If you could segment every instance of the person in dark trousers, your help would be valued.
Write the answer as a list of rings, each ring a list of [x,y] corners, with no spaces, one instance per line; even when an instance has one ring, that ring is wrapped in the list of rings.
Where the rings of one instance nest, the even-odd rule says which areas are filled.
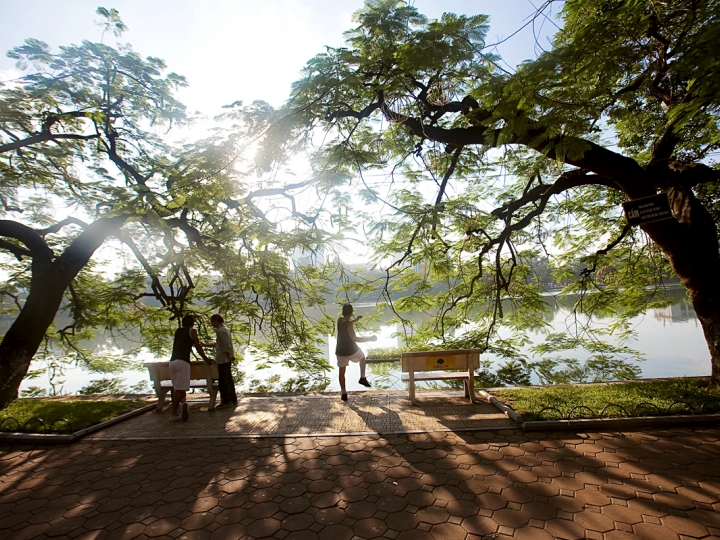
[[[376,336],[365,337],[363,338],[356,336],[354,329],[354,323],[361,319],[362,315],[352,319],[352,315],[354,310],[352,305],[348,303],[342,307],[342,317],[338,318],[337,325],[337,343],[335,352],[339,369],[339,381],[341,389],[341,400],[346,401],[348,400],[345,381],[345,371],[350,361],[360,363],[360,376],[359,384],[368,387],[372,386],[365,377],[366,365],[366,358],[364,353],[357,345],[358,342],[369,342],[378,340]]]
[[[197,331],[194,327],[195,321],[194,316],[188,315],[182,318],[181,322],[182,326],[175,331],[169,370],[173,386],[170,421],[188,420],[189,416],[188,405],[186,401],[186,393],[189,389],[190,383],[190,365],[191,351],[193,346],[207,364],[213,363],[205,354],[199,341]]]
[[[219,376],[218,380],[221,399],[221,404],[216,408],[227,408],[237,406],[237,398],[234,381],[232,373],[232,364],[235,360],[231,336],[229,331],[224,324],[224,318],[219,314],[215,314],[211,316],[210,321],[216,331],[215,354],[215,361],[218,366],[218,372]]]

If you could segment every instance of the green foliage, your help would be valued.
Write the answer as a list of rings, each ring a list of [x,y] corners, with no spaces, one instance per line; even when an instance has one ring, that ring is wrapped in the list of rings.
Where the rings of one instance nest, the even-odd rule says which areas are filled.
[[[330,382],[329,378],[321,372],[308,375],[290,378],[283,381],[279,374],[272,375],[263,380],[251,378],[248,391],[252,393],[306,393],[321,392],[325,390]]]
[[[30,386],[20,391],[20,396],[24,398],[34,398],[43,397],[47,395],[47,389],[37,386]]]
[[[114,377],[116,378],[103,378],[94,380],[80,389],[77,393],[81,395],[123,394],[128,392],[128,388],[126,387],[122,378]]]
[[[541,384],[561,384],[612,381],[617,380],[630,380],[640,378],[641,372],[639,367],[619,358],[608,357],[607,355],[602,354],[593,356],[582,364],[576,359],[545,358],[539,361],[530,363],[531,368],[539,378]]]
[[[77,431],[108,420],[146,405],[146,402],[131,400],[110,400],[96,401],[79,399],[67,401],[28,399],[19,399],[0,411],[0,424],[2,431],[15,431],[19,430],[38,433],[49,432],[52,425],[54,431]],[[33,420],[34,417],[42,420],[43,424]],[[27,428],[22,428],[27,422]],[[41,427],[44,423],[46,430]]]
[[[390,348],[368,348],[366,355],[369,361],[381,361],[396,360],[400,359],[403,352],[408,352],[402,348],[396,348],[392,347]]]
[[[503,384],[511,386],[525,386],[531,384],[530,371],[529,367],[524,363],[517,360],[512,360],[504,363],[497,371],[497,377]]]
[[[720,410],[720,396],[715,392],[707,390],[707,378],[682,378],[632,383],[617,383],[598,385],[580,385],[525,389],[499,390],[495,392],[496,397],[514,409],[526,420],[535,420],[538,413],[546,407],[555,407],[565,417],[575,407],[588,407],[598,416],[605,407],[611,404],[622,406],[629,415],[645,416],[683,414],[693,413],[686,404],[699,413],[702,406],[704,412],[716,412]],[[625,415],[616,407],[607,407],[606,416],[616,417]],[[583,417],[590,414],[585,410],[578,409],[576,414]],[[547,412],[547,419],[552,419],[553,412]]]
[[[305,310],[324,304],[329,270],[311,261],[306,265],[294,261],[298,253],[320,255],[333,236],[321,228],[319,208],[302,214],[294,197],[308,186],[302,181],[288,186],[279,183],[277,171],[244,171],[247,125],[239,123],[231,105],[207,138],[173,146],[168,130],[193,122],[174,94],[187,84],[183,77],[168,71],[162,59],[141,56],[128,45],[115,47],[88,41],[54,50],[40,40],[30,39],[7,53],[24,73],[15,83],[0,87],[0,206],[0,271],[9,276],[0,292],[9,302],[0,303],[0,315],[17,317],[33,282],[44,279],[30,261],[38,257],[40,243],[53,251],[53,278],[78,265],[79,271],[67,289],[54,326],[47,329],[41,355],[86,366],[94,372],[110,373],[138,364],[130,360],[140,349],[161,357],[166,356],[181,315],[197,314],[201,335],[211,341],[206,317],[213,312],[223,312],[239,348],[252,344],[271,355],[287,354],[283,362],[304,368],[328,369],[318,344],[324,323],[307,320]],[[83,232],[95,230],[104,246],[99,260],[112,261],[113,265],[84,260]],[[98,8],[101,28],[118,36],[126,29],[116,9]],[[122,344],[123,355],[89,349],[88,342],[102,338]],[[36,245],[29,245],[17,227],[26,225],[38,234]],[[120,228],[100,232],[98,223],[107,218],[119,219]],[[265,111],[260,107],[255,112],[259,123]]]
[[[387,273],[380,290],[410,350],[475,347],[509,361],[502,371],[506,381],[526,382],[532,370],[544,380],[599,380],[636,377],[640,370],[631,363],[640,356],[628,346],[633,336],[629,321],[649,308],[663,306],[665,282],[674,275],[665,254],[640,228],[627,229],[621,206],[641,181],[658,190],[668,190],[669,159],[699,169],[720,147],[718,60],[709,45],[719,36],[720,6],[716,0],[675,0],[659,5],[648,1],[599,3],[588,0],[564,2],[560,25],[549,50],[509,71],[485,47],[488,17],[447,14],[430,21],[407,3],[391,0],[368,0],[352,19],[358,25],[346,33],[346,47],[329,48],[309,61],[286,104],[276,111],[263,103],[237,110],[251,134],[261,140],[256,166],[269,169],[306,150],[312,155],[313,181],[338,207],[333,219],[345,231],[351,230],[354,213],[374,251],[373,261]],[[522,351],[529,343],[528,334],[550,333],[544,290],[559,287],[572,300],[567,340],[552,335],[532,352],[544,359],[533,364]],[[686,184],[714,209],[716,178],[707,169],[708,179]],[[570,350],[590,353],[584,364],[555,355]],[[362,205],[348,193],[352,187],[362,189]],[[372,203],[382,210],[357,211]],[[547,272],[536,273],[541,259]],[[414,311],[427,315],[417,321]],[[325,142],[315,151],[314,141]],[[709,256],[718,248],[708,245]]]

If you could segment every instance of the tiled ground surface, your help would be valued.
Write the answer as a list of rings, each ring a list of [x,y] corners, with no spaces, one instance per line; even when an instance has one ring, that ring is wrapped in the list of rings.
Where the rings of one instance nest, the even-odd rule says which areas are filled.
[[[83,441],[67,447],[0,447],[0,538],[126,538],[344,540],[372,538],[466,540],[514,538],[540,540],[551,538],[621,540],[633,538],[666,539],[720,537],[720,430],[678,430],[637,433],[585,434],[533,434],[511,431],[441,432],[385,436],[299,437],[248,439]]]
[[[419,393],[418,406],[411,406],[406,393],[365,393],[351,394],[348,402],[341,401],[338,395],[290,397],[245,397],[239,400],[238,408],[207,411],[207,403],[191,403],[189,422],[169,422],[169,404],[162,414],[147,413],[92,435],[94,439],[111,437],[126,438],[184,437],[258,435],[375,433],[395,433],[399,432],[517,427],[493,406],[485,402],[471,403],[459,393],[446,392],[439,395],[435,393]]]

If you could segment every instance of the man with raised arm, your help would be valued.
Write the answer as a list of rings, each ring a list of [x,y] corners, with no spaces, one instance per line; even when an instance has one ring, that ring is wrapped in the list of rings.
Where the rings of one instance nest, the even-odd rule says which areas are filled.
[[[348,400],[345,382],[345,371],[350,361],[356,362],[360,362],[360,371],[361,377],[358,384],[368,387],[372,386],[365,377],[366,365],[366,358],[364,353],[357,345],[358,342],[369,342],[378,340],[376,336],[364,337],[357,337],[354,330],[354,323],[361,319],[362,315],[353,319],[352,316],[354,310],[352,304],[346,303],[342,309],[342,315],[337,322],[337,343],[335,353],[337,357],[337,364],[339,368],[339,381],[341,389],[341,398],[344,402]]]

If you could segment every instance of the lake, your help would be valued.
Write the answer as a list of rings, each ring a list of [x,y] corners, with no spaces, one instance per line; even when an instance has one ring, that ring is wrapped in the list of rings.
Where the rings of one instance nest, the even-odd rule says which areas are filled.
[[[710,355],[700,325],[683,289],[668,289],[667,294],[674,301],[673,305],[660,309],[653,309],[632,320],[638,339],[630,342],[629,346],[645,354],[646,360],[639,364],[643,378],[686,376],[704,376],[710,374]],[[277,390],[283,382],[298,376],[287,368],[275,367],[265,370],[258,370],[251,358],[246,355],[246,359],[237,367],[245,373],[244,383],[238,388],[247,391]],[[367,377],[377,389],[405,389],[405,384],[400,381],[400,363],[396,362],[368,363]],[[93,380],[100,379],[102,375],[77,369],[66,369],[61,378],[55,377],[55,392],[73,394]],[[566,328],[570,310],[552,296],[548,295],[548,319],[556,333]],[[367,352],[370,347],[388,348],[401,346],[400,337],[392,337],[397,331],[396,325],[383,325],[377,334],[378,342],[359,344]],[[326,375],[330,382],[324,391],[339,391],[334,353],[335,336],[327,336],[326,357],[334,369]],[[138,371],[129,371],[109,376],[121,377],[127,387],[149,380],[145,369]],[[359,383],[359,366],[353,363],[347,370],[347,386],[349,391],[365,389]],[[43,387],[51,391],[49,372],[47,376],[24,381],[20,389],[25,389],[31,386]],[[356,313],[362,315],[364,311],[368,312],[372,307],[356,304]],[[140,362],[157,360],[147,355],[136,359]],[[572,355],[581,360],[585,360],[582,354]],[[497,359],[486,355],[490,359],[497,365]],[[540,341],[541,337],[535,334],[534,341]],[[34,363],[32,367],[36,369],[43,367]]]

